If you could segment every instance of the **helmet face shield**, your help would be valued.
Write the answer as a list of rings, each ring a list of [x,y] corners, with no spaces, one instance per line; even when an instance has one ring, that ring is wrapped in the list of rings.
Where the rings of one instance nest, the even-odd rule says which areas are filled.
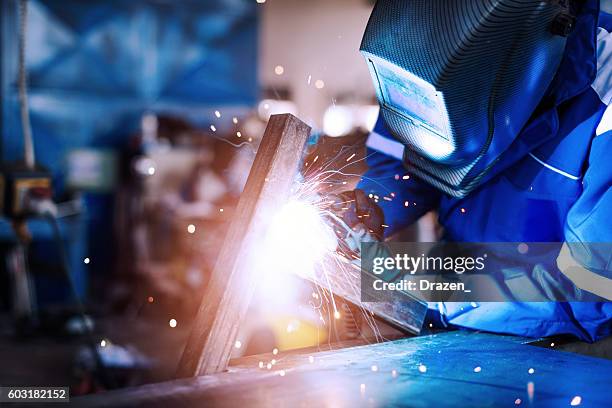
[[[565,48],[565,37],[553,34],[550,29],[558,15],[566,10],[559,2],[530,0],[415,0],[405,1],[379,0],[372,13],[361,44],[361,52],[365,56],[377,93],[382,115],[389,130],[405,147],[405,161],[410,171],[451,195],[462,197],[476,187],[481,178],[515,139],[545,93],[556,72]]]

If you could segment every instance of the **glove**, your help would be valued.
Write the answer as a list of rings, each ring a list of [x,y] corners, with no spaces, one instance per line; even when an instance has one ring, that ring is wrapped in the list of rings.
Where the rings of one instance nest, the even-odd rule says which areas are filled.
[[[382,240],[384,233],[383,225],[384,223],[384,215],[380,207],[361,190],[357,189],[352,191],[347,191],[331,197],[330,211],[335,232],[339,239],[339,250],[347,255],[354,258],[359,255],[361,242],[376,241]]]

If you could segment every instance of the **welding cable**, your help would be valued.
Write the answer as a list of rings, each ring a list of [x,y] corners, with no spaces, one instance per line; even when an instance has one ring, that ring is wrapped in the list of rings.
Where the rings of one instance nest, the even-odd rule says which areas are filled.
[[[61,266],[67,280],[73,297],[77,307],[77,311],[82,321],[85,330],[86,342],[90,349],[95,362],[96,368],[100,375],[100,378],[105,388],[110,389],[116,388],[116,383],[104,364],[100,353],[97,347],[97,341],[95,340],[92,327],[87,323],[85,309],[83,304],[79,296],[73,279],[70,270],[67,253],[63,243],[58,220],[53,214],[46,212],[45,217],[49,222],[53,230],[53,234],[60,253]]]
[[[27,73],[25,61],[26,36],[27,26],[27,19],[28,7],[27,0],[20,0],[19,5],[19,22],[18,67],[19,74],[18,83],[20,109],[24,149],[24,159],[26,166],[30,169],[35,168],[35,157],[31,125],[29,112],[27,88]]]

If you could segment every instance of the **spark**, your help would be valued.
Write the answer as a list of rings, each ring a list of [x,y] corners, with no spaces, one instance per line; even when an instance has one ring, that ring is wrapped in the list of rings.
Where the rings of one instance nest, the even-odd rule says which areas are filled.
[[[530,374],[534,374],[535,370],[533,368],[529,368],[528,373]]]
[[[535,391],[535,386],[533,382],[528,382],[527,387],[527,392],[530,403],[533,399]]]
[[[348,162],[356,156],[356,153],[354,153],[350,155],[346,160],[346,162]]]
[[[267,1],[265,0],[257,0],[255,1],[259,4],[263,4]]]
[[[313,162],[313,164],[318,160],[319,156],[318,154],[316,157],[315,155],[315,159],[314,157],[312,164]]]
[[[277,348],[274,348],[272,352],[274,354],[272,355],[277,355],[279,351],[278,350]]]
[[[285,370],[281,370],[280,369],[279,374],[281,377],[285,376],[286,372],[285,374]]]
[[[224,210],[225,209],[221,208],[220,207],[219,212],[223,213],[221,212],[224,212]]]
[[[336,310],[334,313],[334,318],[336,319],[340,319],[341,317],[341,316],[340,312]]]
[[[151,166],[147,168],[147,174],[151,176],[155,174],[155,168]]]
[[[395,180],[399,180],[400,178],[399,174],[395,174],[394,178]]]
[[[214,113],[217,118],[220,118],[221,116],[221,115],[220,111],[216,110],[215,111]]]
[[[249,137],[248,140],[248,142],[252,142],[253,141],[252,137]]]
[[[264,366],[264,362],[263,361],[259,361],[259,368],[263,368]]]
[[[520,405],[522,401],[520,398],[517,398],[514,403],[516,405]]]
[[[173,318],[169,320],[169,323],[168,323],[171,328],[175,328],[177,325],[177,320]]]
[[[106,340],[102,339],[104,340],[101,340],[100,345],[102,347],[106,347],[107,343]]]
[[[398,374],[396,370],[394,368],[391,372],[392,378],[396,378]]]
[[[360,385],[360,392],[362,395],[365,394],[366,389],[366,385],[363,383],[361,384]]]
[[[425,365],[421,364],[418,367],[419,372],[424,373],[428,372],[427,371],[427,367]]]
[[[462,213],[466,213],[466,209],[465,208],[461,208],[460,211]]]
[[[242,346],[242,342],[240,340],[236,340],[234,346],[236,349],[240,349]]]
[[[378,370],[378,366],[376,365],[372,365],[371,367],[371,371],[373,372],[377,372]]]
[[[237,117],[233,117],[232,120],[232,121],[234,124],[238,124],[238,119]]]
[[[187,227],[187,229],[188,233],[193,234],[195,233],[196,229],[195,225],[193,224],[189,224]]]
[[[308,86],[309,85],[311,84],[312,76],[313,75],[308,75],[307,82]]]
[[[308,358],[310,363],[312,363],[310,364],[314,363],[314,358],[313,356],[309,356],[309,358]]]
[[[83,264],[88,264],[90,263],[90,259],[91,258],[87,257],[85,258],[84,258],[83,262],[85,263]]]
[[[210,125],[210,129],[214,132],[216,132],[217,129],[216,128],[214,125]]]
[[[407,180],[411,177],[409,175],[405,175],[401,178],[404,180]]]
[[[481,372],[481,370],[482,370],[480,366],[475,367],[473,370],[476,374],[477,373]]]
[[[277,65],[274,69],[275,74],[279,76],[283,74],[284,72],[284,67],[281,65]]]
[[[318,89],[323,89],[325,86],[325,84],[323,80],[319,79],[315,81],[315,87]]]
[[[268,363],[266,367],[269,371],[272,367],[272,364],[270,363]]]
[[[555,345],[555,344],[553,341],[550,345],[550,347],[554,347]]]
[[[151,296],[150,295],[147,299],[148,303],[152,303],[154,302],[154,298]]]
[[[241,136],[242,138],[242,135],[240,131],[237,131],[236,134],[236,136],[240,138]]]
[[[271,362],[272,365],[275,365],[277,363],[276,359],[272,359]]]
[[[577,406],[581,404],[582,400],[583,399],[579,396],[574,396],[571,401],[570,404],[572,406]]]

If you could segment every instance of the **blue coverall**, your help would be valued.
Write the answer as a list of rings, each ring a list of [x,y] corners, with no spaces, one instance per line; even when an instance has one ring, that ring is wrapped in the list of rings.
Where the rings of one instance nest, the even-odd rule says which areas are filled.
[[[387,236],[411,224],[428,211],[436,209],[445,232],[444,240],[463,242],[612,242],[612,107],[608,108],[612,97],[612,16],[599,11],[598,1],[589,0],[585,5],[567,42],[566,51],[556,76],[539,106],[509,149],[486,177],[483,184],[464,198],[459,199],[446,195],[413,176],[406,180],[395,176],[407,174],[402,162],[403,146],[391,137],[381,117],[367,140],[369,169],[358,186],[367,193],[383,195],[395,192],[393,201],[380,200],[387,225]],[[612,333],[612,302],[542,302],[538,303],[492,302],[429,304],[446,324],[473,329],[535,337],[570,334],[589,342]],[[601,274],[612,286],[612,252],[597,255],[601,265],[585,265],[591,273]],[[561,273],[551,264],[551,276]]]

